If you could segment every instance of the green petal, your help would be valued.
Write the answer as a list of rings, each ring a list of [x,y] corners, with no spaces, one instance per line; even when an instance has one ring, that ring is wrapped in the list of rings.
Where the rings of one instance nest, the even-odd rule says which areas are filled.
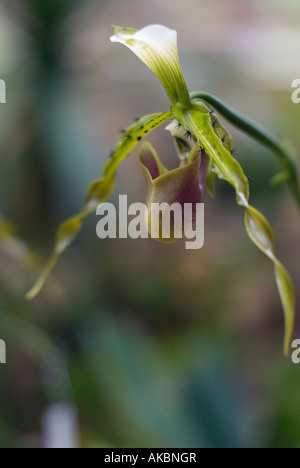
[[[284,348],[284,354],[288,357],[292,338],[295,320],[295,293],[293,283],[289,274],[283,265],[277,260],[275,250],[275,242],[273,233],[270,225],[263,215],[254,208],[248,205],[245,216],[245,224],[248,235],[261,251],[271,259],[274,265],[277,284],[284,310],[286,327],[285,331]]]
[[[199,144],[211,158],[218,176],[231,184],[235,189],[238,204],[246,209],[245,219],[247,232],[250,238],[261,251],[271,259],[274,264],[275,275],[280,296],[284,311],[285,321],[284,353],[288,356],[294,327],[295,315],[295,296],[293,284],[289,274],[283,265],[276,259],[274,236],[271,228],[265,217],[249,204],[249,183],[239,163],[234,159],[232,155],[224,146],[219,138],[215,133],[211,123],[210,114],[206,114],[195,106],[189,111],[183,111],[177,106],[172,109],[175,116],[196,138]]]
[[[206,93],[199,92],[195,92],[191,94],[192,102],[197,102],[199,99],[208,103],[212,106],[231,123],[251,137],[266,147],[278,156],[285,171],[271,181],[276,184],[280,183],[287,182],[292,193],[300,209],[300,182],[299,178],[300,170],[300,161],[290,143],[285,143],[280,144],[265,130],[236,111],[232,109],[216,98]]]
[[[126,130],[122,138],[116,147],[113,155],[104,168],[103,178],[92,183],[88,189],[84,209],[77,215],[62,223],[58,229],[55,241],[53,254],[48,263],[33,287],[26,295],[27,300],[33,299],[42,289],[49,275],[55,266],[61,254],[65,251],[75,238],[81,229],[84,220],[87,216],[96,211],[98,205],[106,201],[109,197],[114,189],[116,172],[121,163],[138,143],[147,135],[160,125],[171,118],[171,112],[162,113],[145,116]]]

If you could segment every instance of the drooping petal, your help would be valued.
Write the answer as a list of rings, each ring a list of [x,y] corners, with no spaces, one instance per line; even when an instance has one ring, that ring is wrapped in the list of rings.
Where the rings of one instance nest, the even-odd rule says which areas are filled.
[[[114,189],[116,172],[121,163],[138,143],[147,135],[160,125],[161,125],[171,118],[171,111],[165,113],[153,114],[144,117],[127,129],[119,143],[118,143],[112,156],[106,165],[103,172],[103,178],[94,182],[89,186],[84,208],[79,214],[67,220],[60,225],[57,231],[54,246],[54,250],[52,256],[31,290],[27,293],[26,297],[29,301],[34,298],[40,292],[62,253],[66,250],[76,237],[82,228],[83,222],[87,216],[96,211],[98,205],[106,201],[109,197]]]
[[[183,75],[179,59],[177,47],[177,32],[162,25],[151,25],[139,30],[113,26],[114,34],[111,38],[111,42],[118,42],[125,45],[137,55],[156,75],[162,83],[173,105],[179,103],[186,107],[190,107],[190,98]]]
[[[214,131],[210,116],[198,111],[195,104],[192,109],[187,114],[178,109],[173,110],[177,118],[196,138],[199,144],[212,159],[216,173],[218,177],[227,181],[234,187],[238,204],[245,208],[245,223],[247,232],[250,238],[259,249],[273,262],[276,280],[284,312],[285,321],[284,354],[288,356],[294,329],[296,304],[295,303],[295,294],[293,282],[287,270],[278,260],[276,254],[274,236],[271,228],[264,216],[249,204],[249,183],[239,163],[225,147],[222,142]]]

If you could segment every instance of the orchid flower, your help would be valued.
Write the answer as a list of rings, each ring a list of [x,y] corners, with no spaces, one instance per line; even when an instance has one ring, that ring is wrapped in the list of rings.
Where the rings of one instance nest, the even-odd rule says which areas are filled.
[[[288,356],[293,332],[295,316],[295,294],[292,280],[286,269],[277,259],[273,232],[266,218],[249,203],[249,183],[239,163],[233,156],[231,136],[217,118],[216,111],[243,131],[274,152],[280,159],[283,167],[281,173],[272,181],[277,184],[287,182],[300,207],[300,193],[296,162],[291,149],[278,143],[262,129],[225,105],[213,96],[200,92],[189,94],[183,75],[178,56],[176,31],[160,25],[152,25],[139,30],[113,26],[114,34],[110,41],[121,43],[130,49],[149,67],[162,83],[171,102],[171,108],[163,113],[147,115],[136,122],[127,129],[104,169],[103,178],[92,183],[88,190],[85,206],[81,213],[63,223],[58,229],[55,242],[54,252],[48,264],[32,289],[27,295],[28,300],[35,297],[41,289],[59,257],[66,249],[77,235],[85,218],[97,209],[98,205],[106,201],[114,189],[116,172],[121,163],[138,143],[159,126],[173,119],[168,129],[173,135],[179,155],[179,168],[170,172],[164,167],[150,144],[143,144],[140,155],[140,162],[148,185],[148,200],[155,200],[180,203],[189,202],[195,203],[202,201],[206,190],[215,196],[215,182],[217,178],[227,181],[235,190],[237,203],[245,210],[245,224],[248,235],[253,242],[274,264],[275,275],[285,317],[284,353]],[[150,233],[153,227],[148,225]]]

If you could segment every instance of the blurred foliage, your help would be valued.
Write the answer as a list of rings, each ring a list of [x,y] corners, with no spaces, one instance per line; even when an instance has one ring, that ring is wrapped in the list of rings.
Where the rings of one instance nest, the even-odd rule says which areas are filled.
[[[282,322],[279,300],[269,264],[251,245],[244,234],[240,210],[233,205],[233,191],[223,183],[218,183],[216,200],[206,199],[206,245],[200,252],[186,252],[182,243],[166,247],[147,240],[98,241],[95,232],[97,219],[92,216],[80,237],[61,262],[42,295],[31,304],[22,299],[37,273],[16,262],[0,248],[0,336],[7,344],[7,365],[0,365],[0,447],[39,447],[47,444],[44,415],[53,402],[68,402],[76,405],[82,447],[300,447],[299,369],[281,356]],[[159,21],[180,31],[179,49],[189,88],[209,91],[261,123],[280,139],[289,137],[300,151],[299,108],[291,102],[291,81],[298,77],[299,1],[187,0],[183,8],[191,14],[183,21],[182,2],[153,0],[73,1],[3,0],[0,7],[1,38],[0,77],[8,82],[8,103],[0,106],[0,212],[18,228],[18,239],[22,237],[43,258],[49,254],[57,222],[79,211],[87,184],[99,175],[119,135],[137,116],[165,109],[168,102],[154,78],[133,56],[109,45],[111,23],[139,27]],[[237,157],[251,178],[252,202],[269,215],[278,238],[278,248],[296,283],[298,303],[300,274],[299,215],[290,195],[283,189],[270,189],[266,183],[279,168],[270,153],[233,131]],[[135,152],[118,172],[117,193],[128,193],[129,200],[144,201],[144,187]],[[162,129],[149,138],[170,168],[176,166],[171,138]]]

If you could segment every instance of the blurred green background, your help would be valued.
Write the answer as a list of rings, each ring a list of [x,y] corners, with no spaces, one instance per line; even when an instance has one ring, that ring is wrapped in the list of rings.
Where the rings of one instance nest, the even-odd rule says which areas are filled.
[[[183,241],[167,247],[150,240],[99,240],[96,236],[96,215],[90,218],[79,238],[63,257],[42,294],[30,304],[22,299],[38,273],[27,269],[0,248],[0,336],[7,344],[7,365],[0,365],[0,447],[50,447],[57,446],[102,447],[300,447],[300,367],[282,357],[283,316],[271,264],[250,242],[244,232],[242,209],[235,206],[234,193],[223,183],[218,183],[218,197],[206,201],[206,244],[201,251],[185,251]],[[299,77],[300,5],[298,0],[88,0],[2,0],[0,7],[0,78],[7,82],[7,105],[0,105],[0,211],[17,225],[22,236],[44,261],[50,253],[57,224],[78,211],[82,204],[86,187],[101,171],[122,130],[138,116],[167,109],[169,104],[162,87],[152,73],[128,50],[110,43],[111,23],[138,28],[157,22],[178,30],[180,56],[189,89],[209,91],[268,128],[279,139],[290,138],[300,152],[299,107],[291,102],[291,82]],[[251,179],[252,201],[272,221],[277,239],[279,256],[294,276],[299,304],[300,265],[300,216],[287,189],[271,189],[268,182],[279,166],[274,156],[233,130],[237,157]],[[130,201],[144,201],[145,186],[135,153],[120,167],[114,201],[121,194],[128,194]],[[149,138],[170,169],[177,164],[170,135],[162,128]],[[295,336],[300,338],[299,321]]]

